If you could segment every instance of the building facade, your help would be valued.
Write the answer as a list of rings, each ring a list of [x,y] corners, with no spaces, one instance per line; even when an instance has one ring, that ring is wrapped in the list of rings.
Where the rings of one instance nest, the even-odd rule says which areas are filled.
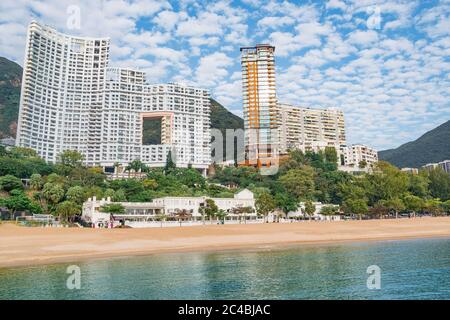
[[[404,167],[406,168],[401,168],[401,171],[404,172],[411,174],[418,174],[419,172],[420,171],[416,168],[412,168]]]
[[[258,45],[254,47],[241,47],[241,54],[242,77],[243,95],[243,109],[245,133],[245,141],[246,165],[266,166],[270,168],[271,162],[275,161],[278,156],[278,139],[273,136],[277,134],[278,122],[275,77],[275,72],[274,47],[269,45]]]
[[[290,149],[301,149],[303,152],[310,151],[316,152],[325,149],[325,147],[334,147],[338,153],[346,144],[345,125],[343,111],[332,109],[318,109],[304,108],[282,103],[278,104],[279,122],[280,153],[285,154]]]
[[[354,144],[354,145],[343,147],[341,153],[342,151],[344,165],[348,167],[352,167],[356,168],[359,167],[362,169],[367,168],[371,168],[378,160],[378,152],[374,149],[362,144]]]
[[[41,157],[50,162],[56,162],[59,154],[65,150],[77,150],[84,155],[86,164],[92,166],[112,167],[116,163],[125,165],[137,158],[149,166],[163,166],[170,151],[177,166],[184,167],[191,166],[205,171],[210,163],[210,96],[208,90],[176,84],[159,84],[153,85],[145,83],[145,73],[137,70],[109,67],[109,38],[83,38],[64,35],[49,27],[32,22],[28,31],[16,145],[34,149]],[[150,143],[143,142],[144,130],[144,123],[148,120],[159,122],[159,141]]]
[[[144,82],[145,76],[143,72],[130,69],[114,68],[108,68],[105,88],[104,107],[101,112],[101,118],[102,128],[100,144],[101,148],[101,166],[113,166],[115,161],[125,164],[138,159],[150,166],[158,167],[165,166],[167,154],[171,151],[174,161],[180,167],[186,167],[190,165],[195,168],[206,170],[211,161],[210,104],[210,96],[207,90],[175,84],[161,84],[151,85]],[[147,143],[144,139],[144,124],[146,120],[158,121],[160,128],[160,139],[155,143]]]
[[[449,173],[450,175],[450,160],[446,160],[436,163],[430,163],[423,166],[422,165],[422,169],[424,169],[430,171],[436,168],[440,168],[447,173]]]
[[[83,38],[64,35],[48,27],[32,22],[28,29],[27,39],[24,63],[19,115],[16,141],[17,145],[34,149],[44,159],[51,162],[55,162],[59,153],[66,149],[74,149],[84,153],[87,162],[99,159],[99,147],[92,139],[98,139],[100,131],[99,124],[100,110],[102,106],[106,67],[109,59],[109,39],[103,38]]]
[[[121,214],[116,214],[112,217],[109,213],[103,212],[99,209],[104,205],[112,203],[110,199],[103,199],[99,200],[94,197],[89,199],[83,204],[82,219],[87,222],[92,224],[96,227],[103,227],[108,226],[113,222],[117,225],[121,219],[128,225],[137,227],[154,226],[159,226],[153,223],[161,218],[161,216],[168,220],[173,219],[178,220],[177,214],[184,210],[189,216],[189,220],[194,221],[200,221],[204,220],[199,209],[203,206],[209,197],[169,197],[157,198],[150,202],[141,203],[137,202],[113,202],[120,203],[125,209],[125,213]],[[216,204],[219,210],[224,210],[227,214],[229,220],[241,220],[243,217],[246,220],[255,220],[257,216],[256,213],[254,196],[251,191],[245,189],[235,194],[233,198],[211,198]],[[234,213],[235,208],[251,208],[251,212],[246,213],[245,216]]]
[[[438,163],[439,167],[441,167],[441,169],[445,171],[445,172],[450,174],[450,160],[445,160],[443,161]]]

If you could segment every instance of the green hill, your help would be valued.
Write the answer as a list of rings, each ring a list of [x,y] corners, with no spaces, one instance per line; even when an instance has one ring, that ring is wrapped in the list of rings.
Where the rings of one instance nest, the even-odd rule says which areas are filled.
[[[402,145],[398,148],[381,151],[378,153],[379,159],[387,161],[395,165],[400,168],[407,167],[417,168],[428,163],[434,163],[449,159],[450,159],[450,120],[426,133],[416,140]]]
[[[226,129],[244,129],[244,123],[243,119],[237,116],[229,111],[223,106],[211,97],[211,128],[215,128],[220,130],[222,134],[223,140],[223,152],[224,160],[231,160],[226,158]],[[233,158],[236,162],[237,156],[237,142],[235,138],[234,145],[234,153]],[[214,156],[214,154],[211,155]]]
[[[211,97],[211,127],[221,130],[224,135],[225,133],[225,129],[244,129],[244,123],[243,119],[234,114],[229,111],[223,106],[218,102]]]
[[[11,136],[15,137],[19,107],[22,73],[22,67],[14,62],[0,56],[0,137],[4,137]]]

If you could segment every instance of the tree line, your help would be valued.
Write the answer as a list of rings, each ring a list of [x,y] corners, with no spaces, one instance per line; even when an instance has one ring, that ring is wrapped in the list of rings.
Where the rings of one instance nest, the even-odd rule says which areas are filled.
[[[171,196],[233,197],[235,191],[247,188],[254,192],[256,200],[255,206],[259,214],[264,215],[277,210],[287,213],[294,211],[303,203],[304,211],[311,216],[315,210],[313,202],[317,201],[336,206],[325,206],[322,210],[324,214],[350,214],[359,216],[380,217],[407,212],[413,215],[424,212],[434,215],[448,214],[450,210],[450,176],[438,167],[429,171],[421,170],[418,175],[404,172],[386,162],[380,161],[373,168],[372,172],[353,175],[337,170],[337,154],[333,147],[317,153],[292,150],[286,160],[282,161],[276,174],[269,176],[260,175],[258,168],[246,167],[225,167],[215,166],[214,174],[206,179],[194,168],[177,168],[169,154],[165,168],[149,168],[139,160],[133,161],[125,168],[129,173],[140,172],[143,178],[136,178],[130,173],[131,178],[108,180],[100,167],[87,167],[83,165],[83,156],[77,151],[67,150],[60,154],[55,164],[50,164],[39,158],[33,150],[26,148],[14,147],[9,150],[0,147],[0,207],[6,207],[12,215],[19,211],[57,215],[61,220],[70,222],[81,213],[82,205],[89,197],[105,198],[110,197],[112,201],[146,202],[158,197]],[[208,208],[205,215],[212,216],[215,211]],[[21,179],[27,179],[29,185],[25,187]]]
[[[334,148],[328,147],[323,151],[316,153],[297,150],[291,150],[288,157],[280,163],[278,171],[275,175],[261,176],[257,168],[247,167],[233,167],[217,168],[216,173],[212,180],[218,183],[252,190],[256,196],[256,205],[265,214],[277,209],[286,213],[297,210],[300,203],[304,203],[304,210],[309,216],[316,210],[312,206],[315,201],[334,205],[325,206],[321,212],[326,215],[343,214],[381,218],[388,215],[395,215],[404,212],[414,215],[418,213],[427,213],[433,215],[450,214],[450,175],[440,168],[436,168],[432,170],[420,170],[418,174],[407,173],[384,161],[375,163],[370,173],[362,172],[356,175],[337,170],[337,154]]]

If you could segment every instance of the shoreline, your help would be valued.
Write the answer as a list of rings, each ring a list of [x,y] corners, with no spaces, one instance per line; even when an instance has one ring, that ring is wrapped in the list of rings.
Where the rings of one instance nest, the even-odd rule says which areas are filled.
[[[450,237],[450,217],[434,217],[430,218],[321,222],[301,222],[282,224],[207,225],[203,226],[136,229],[92,229],[24,227],[8,224],[0,224],[0,269],[9,268],[85,261],[118,257],[119,258],[189,252],[221,252],[241,250],[272,250],[285,249],[300,245],[309,247],[335,244],[422,239]]]

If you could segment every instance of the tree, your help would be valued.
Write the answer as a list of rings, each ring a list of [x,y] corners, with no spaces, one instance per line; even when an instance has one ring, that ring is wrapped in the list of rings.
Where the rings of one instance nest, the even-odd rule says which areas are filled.
[[[15,189],[20,190],[24,189],[23,188],[23,185],[21,180],[18,178],[12,175],[8,175],[0,177],[0,188],[8,192]]]
[[[312,203],[313,202],[309,200],[304,203],[304,209],[306,214],[308,215],[310,221],[316,210],[316,206]]]
[[[429,181],[428,177],[424,171],[420,171],[420,173],[418,174],[408,174],[409,180],[409,185],[408,190],[411,194],[416,196],[418,197],[425,198],[429,196],[429,185],[430,181]]]
[[[368,211],[369,214],[372,215],[376,215],[381,219],[386,215],[389,213],[389,208],[386,207],[383,202],[384,202],[384,200],[380,200],[371,207]]]
[[[37,173],[36,174],[32,174],[30,178],[30,187],[34,190],[41,190],[43,186],[44,182],[44,181],[41,175]]]
[[[224,210],[221,209],[217,211],[216,215],[219,220],[224,224],[225,223],[225,219],[228,214],[225,210]]]
[[[445,172],[442,168],[438,167],[430,171],[428,177],[430,182],[429,187],[432,198],[438,198],[442,200],[446,200],[450,199],[450,175]]]
[[[444,211],[448,214],[450,214],[450,200],[448,200],[442,204],[442,207]]]
[[[117,178],[119,176],[119,172],[118,172],[120,165],[120,163],[118,162],[114,162],[113,166],[114,170],[114,174]]]
[[[127,167],[124,169],[130,173],[131,169],[134,173],[144,172],[148,171],[148,167],[141,161],[137,159],[129,163]]]
[[[56,210],[55,211],[56,215],[58,215],[60,221],[69,222],[73,222],[75,217],[81,213],[81,209],[80,206],[75,203],[71,201],[63,201],[56,206]]]
[[[328,171],[324,172],[320,172],[316,177],[315,180],[315,188],[316,190],[315,195],[318,201],[325,203],[341,203],[342,201],[340,185],[344,185],[349,184],[353,179],[351,175],[345,172],[339,171]]]
[[[72,169],[70,169],[70,173],[68,175],[68,179],[72,185],[79,185],[85,187],[99,186],[103,186],[105,178],[105,174],[103,172],[102,168],[98,167],[91,167],[87,168],[83,166],[79,166]]]
[[[232,213],[236,215],[240,215],[240,219],[241,221],[243,216],[245,224],[246,222],[246,215],[254,212],[254,208],[250,206],[246,206],[248,207],[233,207],[231,210]]]
[[[292,169],[298,169],[304,167],[302,166],[310,165],[310,158],[305,155],[301,150],[297,149],[292,149],[288,151],[288,157],[280,160],[280,167],[279,169],[280,175],[283,175],[288,171]]]
[[[125,208],[122,204],[118,203],[109,203],[111,204],[106,204],[100,207],[100,211],[114,214],[124,214],[125,212]]]
[[[274,198],[276,205],[276,207],[282,210],[286,215],[290,212],[297,210],[298,206],[298,203],[297,198],[285,192],[280,192],[282,193],[277,193]]]
[[[55,205],[61,201],[64,196],[64,191],[63,187],[59,184],[55,184],[48,182],[44,185],[42,192],[43,195],[47,201],[54,205]]]
[[[375,164],[374,173],[366,176],[369,183],[366,188],[370,199],[370,203],[375,203],[380,200],[386,200],[400,198],[408,191],[409,183],[408,175],[397,168],[388,163],[383,161],[380,161]]]
[[[339,212],[339,208],[335,206],[331,205],[325,205],[327,206],[323,206],[320,211],[320,214],[327,216],[337,215]]]
[[[279,180],[286,189],[287,191],[296,196],[299,201],[309,199],[311,199],[314,193],[315,189],[314,177],[315,173],[313,168],[306,166],[300,169],[291,169],[285,174],[280,177]]]
[[[424,210],[433,215],[434,216],[438,216],[442,214],[444,210],[443,209],[442,207],[443,203],[438,199],[429,199],[425,201]]]
[[[35,150],[30,148],[24,147],[19,147],[15,146],[10,149],[9,152],[10,157],[18,159],[31,158],[37,157],[38,156]]]
[[[326,161],[332,163],[336,163],[337,165],[338,159],[338,158],[336,150],[334,147],[330,147],[326,146],[325,149],[324,153]]]
[[[149,189],[156,190],[158,186],[158,184],[156,180],[154,179],[144,179],[143,182],[144,188]]]
[[[210,199],[206,199],[204,204],[200,206],[199,210],[202,215],[203,219],[203,221],[205,216],[209,218],[210,221],[214,215],[215,216],[219,209],[214,200]]]
[[[125,213],[126,211],[125,207],[122,204],[118,203],[109,203],[111,204],[106,204],[100,207],[100,211],[103,212],[108,213],[110,214],[112,219],[114,220],[114,215],[120,215]]]
[[[111,189],[117,190],[121,189],[125,193],[126,199],[128,199],[134,195],[139,194],[145,191],[144,184],[142,180],[134,179],[122,179],[118,180],[115,180],[111,181],[109,185]]]
[[[76,204],[82,204],[86,199],[86,194],[84,188],[80,186],[75,186],[68,189],[66,195],[67,199]]]
[[[5,146],[1,145],[0,146],[0,157],[4,157],[8,155],[9,154],[8,151],[7,151]]]
[[[32,208],[32,203],[30,199],[23,193],[23,191],[16,189],[15,189],[11,191],[11,196],[7,198],[3,199],[0,199],[2,203],[2,205],[6,206],[10,211],[10,220],[14,219],[14,216],[17,211],[23,211],[28,210]]]
[[[179,182],[191,188],[196,187],[200,188],[204,188],[205,184],[205,179],[199,171],[195,169],[191,168],[176,168],[172,170],[170,174],[174,176]]]
[[[122,189],[118,189],[120,190],[116,190],[113,197],[112,196],[112,201],[117,202],[122,202],[127,200],[126,197],[125,191]]]
[[[362,219],[362,215],[366,214],[368,211],[367,199],[355,198],[349,198],[343,201],[343,208],[344,212],[358,215],[360,220]]]
[[[262,215],[267,219],[268,214],[273,211],[276,207],[276,204],[271,194],[266,192],[263,193],[262,193],[256,198],[255,202],[255,206],[258,214]]]
[[[46,182],[52,184],[59,184],[62,186],[66,184],[67,180],[64,176],[61,176],[55,173],[52,173],[47,176]]]
[[[172,150],[169,150],[169,151],[166,157],[166,163],[164,168],[164,172],[166,175],[171,173],[176,167],[176,165],[173,159],[172,154]]]
[[[359,168],[363,169],[367,167],[367,161],[365,160],[360,160],[358,164]]]
[[[394,198],[386,200],[381,200],[380,203],[381,203],[391,211],[392,211],[395,213],[395,217],[398,218],[398,213],[401,211],[405,210],[405,205],[401,199],[399,198]]]
[[[82,161],[84,160],[84,156],[79,152],[75,150],[64,150],[63,152],[59,154],[58,159],[58,161],[61,165],[73,168],[82,165]]]
[[[412,212],[414,217],[416,216],[416,212],[420,211],[423,209],[425,205],[425,201],[421,198],[417,196],[411,194],[407,194],[404,198],[403,200],[406,209]]]
[[[105,190],[103,194],[103,197],[107,199],[107,198],[111,198],[112,201],[113,197],[114,199],[115,193],[114,189],[109,188]]]

